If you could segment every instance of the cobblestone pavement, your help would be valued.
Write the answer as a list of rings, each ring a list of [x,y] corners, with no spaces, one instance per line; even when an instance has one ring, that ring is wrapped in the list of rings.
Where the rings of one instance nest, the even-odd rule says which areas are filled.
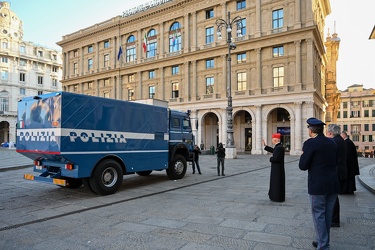
[[[30,160],[13,158],[14,151],[1,149],[0,154],[1,163],[0,170],[0,249],[168,249],[313,249],[311,243],[314,238],[314,233],[307,190],[307,173],[298,169],[298,156],[286,156],[286,202],[276,203],[268,199],[269,174],[270,170],[269,155],[238,155],[238,159],[225,159],[226,177],[216,175],[216,157],[211,155],[202,155],[200,159],[202,175],[192,174],[190,165],[186,176],[182,180],[172,181],[167,178],[165,171],[152,173],[148,178],[135,175],[126,176],[122,186],[116,194],[108,196],[97,196],[83,187],[73,190],[52,185],[23,180],[23,173],[32,173],[32,167],[9,170],[10,166],[30,164]],[[375,243],[375,195],[357,180],[357,192],[353,195],[340,195],[341,215],[341,227],[331,229],[331,249],[375,249]],[[374,158],[360,158],[361,176],[365,169],[371,170],[375,168]],[[9,157],[9,165],[4,167],[4,157]]]

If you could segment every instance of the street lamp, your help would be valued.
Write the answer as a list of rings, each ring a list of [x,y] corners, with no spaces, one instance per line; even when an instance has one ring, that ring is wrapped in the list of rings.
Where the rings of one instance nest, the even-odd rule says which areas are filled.
[[[230,17],[230,12],[228,12],[227,20],[221,19],[217,19],[215,23],[217,27],[217,35],[219,40],[223,39],[222,38],[221,33],[222,28],[226,28],[227,38],[226,42],[228,46],[227,65],[228,70],[227,75],[227,94],[228,98],[227,115],[227,140],[226,145],[228,158],[236,158],[236,149],[234,145],[233,126],[233,120],[232,113],[233,109],[232,107],[231,84],[231,50],[236,49],[236,44],[232,40],[232,26],[236,24],[237,32],[237,37],[242,37],[241,31],[242,25],[241,18],[239,15],[231,20]]]

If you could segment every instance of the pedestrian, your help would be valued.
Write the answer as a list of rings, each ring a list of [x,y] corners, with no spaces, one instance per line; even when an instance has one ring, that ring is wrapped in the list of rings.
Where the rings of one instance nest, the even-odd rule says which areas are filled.
[[[270,180],[269,189],[268,195],[270,200],[277,202],[285,202],[285,170],[284,166],[285,150],[280,140],[281,136],[280,132],[272,135],[272,143],[274,146],[274,148],[267,146],[265,141],[262,140],[265,150],[273,154],[270,158],[271,166]]]
[[[304,142],[302,150],[302,154],[299,161],[299,168],[304,171],[308,170],[308,192],[310,199],[312,215],[317,240],[312,242],[314,247],[320,249],[329,249],[330,243],[330,230],[334,205],[339,192],[339,182],[336,169],[338,148],[337,144],[332,140],[323,135],[323,130],[325,123],[313,117],[307,120],[308,126],[309,139]]]
[[[217,148],[215,152],[216,155],[217,153],[217,172],[219,177],[220,175],[220,164],[221,166],[221,170],[222,176],[225,176],[224,171],[224,167],[225,155],[225,148],[224,148],[222,143],[219,143]]]
[[[196,144],[193,151],[194,153],[194,164],[192,164],[193,172],[194,175],[195,173],[195,164],[197,168],[199,174],[202,174],[200,169],[199,162],[199,154],[201,154],[201,151],[197,145]]]
[[[347,178],[347,165],[346,167],[347,159],[347,148],[346,144],[344,140],[340,135],[341,131],[339,126],[336,124],[329,124],[327,127],[327,137],[331,138],[337,145],[338,146],[337,167],[336,167],[339,180],[340,184],[340,193],[342,188],[342,187]],[[333,213],[333,216],[331,226],[334,227],[340,227],[340,208],[339,197],[337,197]]]
[[[357,150],[355,145],[352,140],[348,136],[346,131],[342,131],[341,136],[344,140],[346,144],[347,148],[347,179],[343,182],[341,187],[340,188],[340,194],[354,194],[354,191],[356,191],[356,186],[355,177],[356,175],[360,175],[359,169],[358,158]]]

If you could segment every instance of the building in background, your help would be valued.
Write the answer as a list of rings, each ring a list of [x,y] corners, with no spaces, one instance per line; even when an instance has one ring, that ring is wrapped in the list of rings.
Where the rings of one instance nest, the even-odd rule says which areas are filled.
[[[62,75],[62,67],[61,52],[36,45],[31,42],[26,42],[22,40],[23,34],[22,22],[13,11],[10,10],[10,4],[4,1],[0,3],[0,72],[1,76],[0,83],[0,143],[7,141],[16,141],[17,106],[18,100],[23,97],[36,95],[49,92],[58,91],[62,89],[60,80]]]
[[[329,0],[260,0],[156,0],[127,11],[125,3],[123,14],[65,36],[57,43],[63,48],[63,87],[66,91],[126,100],[138,100],[152,98],[168,101],[171,108],[181,110],[191,110],[194,132],[197,144],[207,149],[221,142],[226,143],[227,123],[228,92],[233,98],[233,127],[236,152],[263,154],[262,139],[271,140],[272,133],[282,133],[282,142],[290,154],[300,154],[303,142],[308,138],[306,121],[310,116],[325,120],[328,104],[326,100],[326,76],[327,64],[337,61],[337,55],[333,55],[332,59],[327,60],[324,42],[325,17],[331,12]],[[218,39],[216,21],[220,19],[227,20],[229,11],[232,18],[239,16],[241,36],[236,36],[237,25],[232,25],[233,37],[232,41],[236,44],[236,49],[231,51],[231,86],[227,80],[228,73],[226,31],[222,29],[223,39]],[[329,87],[334,84],[335,78],[330,79]],[[332,117],[336,111],[332,109],[328,117]],[[331,106],[335,103],[336,99],[332,99]]]
[[[345,91],[341,91],[341,103],[339,112],[337,122],[343,130],[347,131],[351,139],[354,143],[360,155],[367,156],[373,156],[375,148],[375,89],[364,89],[362,85],[356,84],[348,87]]]

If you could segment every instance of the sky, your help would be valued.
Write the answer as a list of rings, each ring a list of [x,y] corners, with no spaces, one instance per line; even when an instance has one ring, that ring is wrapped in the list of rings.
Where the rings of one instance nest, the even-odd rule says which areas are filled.
[[[24,41],[30,41],[36,44],[60,50],[62,49],[55,43],[62,40],[62,36],[69,34],[109,19],[118,15],[122,15],[122,12],[152,0],[106,0],[104,1],[98,0],[8,0],[11,4],[11,8],[23,22]],[[339,90],[344,90],[349,86],[356,84],[361,84],[366,88],[375,88],[375,40],[369,40],[370,33],[375,25],[374,13],[375,5],[375,0],[330,0],[331,12],[326,19],[325,35],[324,40],[327,36],[328,32],[332,35],[335,31],[341,40],[337,65],[337,84]]]

